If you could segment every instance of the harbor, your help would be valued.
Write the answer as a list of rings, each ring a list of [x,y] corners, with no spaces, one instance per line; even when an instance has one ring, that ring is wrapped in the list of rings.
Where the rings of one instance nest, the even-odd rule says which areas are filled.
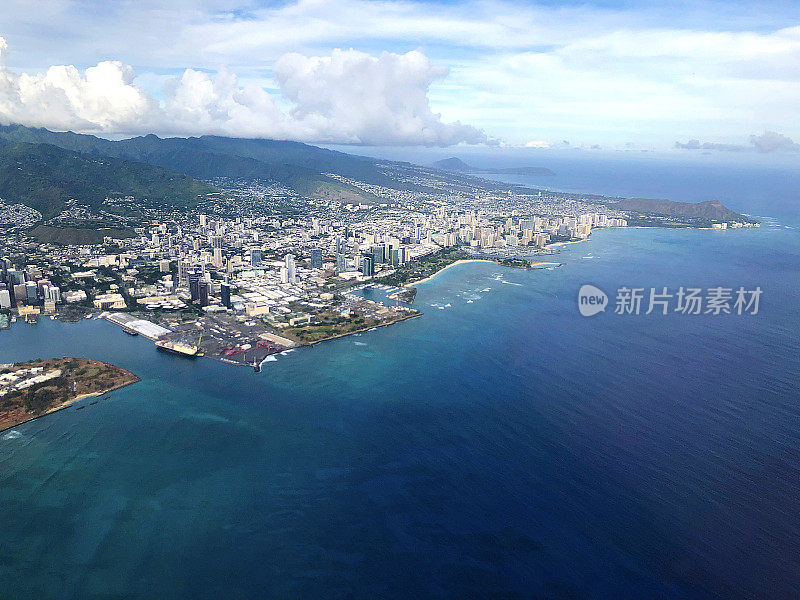
[[[256,368],[269,356],[297,347],[297,342],[267,330],[259,320],[240,320],[230,315],[219,313],[212,313],[190,321],[175,320],[166,322],[164,326],[130,313],[111,313],[105,312],[98,316],[122,328],[123,332],[133,335],[140,335],[154,341],[155,349],[181,357],[190,358],[206,357],[232,364]]]

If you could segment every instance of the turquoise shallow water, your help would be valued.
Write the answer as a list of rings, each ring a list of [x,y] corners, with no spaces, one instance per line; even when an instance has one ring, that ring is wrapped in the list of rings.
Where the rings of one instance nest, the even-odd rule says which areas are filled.
[[[143,380],[82,411],[66,410],[0,435],[0,598],[274,598],[301,597],[786,598],[800,595],[800,468],[798,263],[800,256],[798,230],[775,226],[753,231],[722,232],[658,230],[599,231],[588,242],[564,247],[559,257],[566,265],[554,270],[524,271],[483,264],[458,265],[422,286],[416,302],[424,317],[294,352],[265,364],[262,374],[204,359],[192,361],[158,353],[147,339],[130,337],[106,322],[19,324],[0,334],[0,362],[66,354],[100,358],[135,371]],[[760,286],[765,290],[759,316],[578,316],[575,294],[583,282],[611,292],[622,286]]]

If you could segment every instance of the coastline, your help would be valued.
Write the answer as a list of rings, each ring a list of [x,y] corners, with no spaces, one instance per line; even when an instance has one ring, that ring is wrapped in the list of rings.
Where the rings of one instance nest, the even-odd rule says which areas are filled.
[[[519,267],[511,265],[505,265],[496,260],[486,259],[459,259],[428,276],[422,279],[406,283],[402,287],[406,288],[413,287],[419,284],[427,282],[431,280],[444,271],[459,264],[474,263],[491,263],[496,264],[499,266],[511,268],[528,268],[526,267]],[[532,268],[542,266],[558,266],[562,264],[557,262],[539,261],[533,261],[528,264]]]
[[[590,237],[586,237],[586,238],[578,240],[565,241],[559,242],[555,242],[544,247],[547,249],[554,248],[570,244],[575,244],[584,242],[589,241]]]
[[[296,341],[296,346],[292,348],[287,348],[287,350],[293,350],[308,347],[312,347],[318,344],[335,340],[346,337],[351,335],[363,333],[375,329],[388,326],[413,318],[422,316],[421,311],[414,314],[409,314],[394,320],[379,323],[348,332],[338,334],[325,338],[308,342]],[[267,357],[282,354],[284,351],[268,355],[257,365],[250,363],[237,362],[221,357],[210,355],[204,357],[235,366],[242,366],[250,368],[261,365]]]
[[[57,406],[51,408],[40,414],[7,426],[0,427],[0,434],[26,423],[33,421],[54,413],[67,409],[75,403],[81,400],[91,397],[101,396],[113,391],[123,388],[141,381],[139,377],[130,372],[125,369],[121,369],[135,378],[135,380],[120,384],[99,392],[91,392],[79,395]]]
[[[309,347],[321,343],[326,342],[375,329],[388,326],[413,318],[420,317],[424,313],[418,312],[414,314],[409,314],[397,319],[390,321],[376,324],[356,330],[338,334],[330,337],[310,342],[299,342],[299,347]]]
[[[434,273],[422,279],[402,284],[401,288],[413,288],[417,285],[433,280],[436,276],[445,270],[460,264],[477,263],[491,263],[503,267],[526,269],[548,266],[560,266],[564,263],[549,261],[526,261],[526,265],[514,265],[504,264],[498,259],[475,258],[466,258],[457,260],[443,267]],[[333,340],[401,322],[411,318],[422,316],[423,312],[406,315],[397,319],[372,325],[355,330],[337,334],[330,337],[307,342],[297,340],[293,340],[297,347],[312,346],[319,343]],[[41,414],[1,429],[0,433],[21,424],[66,408],[78,401],[93,396],[100,396],[140,380],[138,377],[136,381],[113,387],[103,391],[83,394]],[[233,361],[220,356],[201,354],[198,358],[210,358],[219,362],[251,368],[257,365],[253,363]],[[561,242],[553,245],[572,243],[586,240],[578,240],[574,242]]]

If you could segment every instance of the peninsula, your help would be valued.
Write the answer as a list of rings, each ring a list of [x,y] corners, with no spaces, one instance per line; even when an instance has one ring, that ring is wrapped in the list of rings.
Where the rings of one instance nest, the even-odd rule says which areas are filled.
[[[0,365],[0,431],[62,409],[85,397],[100,395],[139,381],[137,376],[124,369],[99,361],[82,358],[70,358],[66,357]]]

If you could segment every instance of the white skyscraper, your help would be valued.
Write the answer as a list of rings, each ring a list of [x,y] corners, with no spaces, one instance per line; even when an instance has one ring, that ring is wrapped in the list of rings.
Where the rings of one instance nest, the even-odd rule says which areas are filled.
[[[295,264],[294,255],[288,253],[285,258],[285,264],[287,283],[293,284],[296,283]]]

